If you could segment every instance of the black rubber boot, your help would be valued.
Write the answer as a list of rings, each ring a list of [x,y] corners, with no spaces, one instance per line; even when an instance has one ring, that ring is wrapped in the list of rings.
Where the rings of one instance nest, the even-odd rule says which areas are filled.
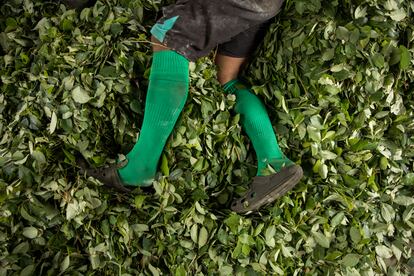
[[[242,198],[233,201],[231,207],[232,210],[239,213],[245,213],[256,210],[262,206],[273,201],[282,196],[296,185],[303,176],[303,172],[301,167],[297,165],[293,165],[281,169],[281,171],[275,174],[267,176],[258,176],[254,177],[250,188]]]
[[[127,160],[119,163],[120,164],[104,167],[96,168],[92,168],[88,166],[84,160],[78,160],[78,163],[81,169],[81,172],[98,180],[106,186],[114,189],[118,191],[128,193],[132,191],[125,187],[122,183],[118,174],[118,169],[126,165]]]

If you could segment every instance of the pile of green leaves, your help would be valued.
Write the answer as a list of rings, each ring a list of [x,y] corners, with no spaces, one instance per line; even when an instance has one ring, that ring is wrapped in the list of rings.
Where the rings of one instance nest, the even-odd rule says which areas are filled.
[[[58,2],[34,0],[10,0],[0,6],[0,84],[0,275],[90,275],[185,274],[256,275],[282,274],[393,275],[413,273],[414,187],[414,23],[412,19],[414,5],[411,1],[395,0],[341,1],[289,0],[270,28],[263,44],[245,73],[254,90],[266,103],[281,145],[287,155],[304,167],[305,177],[292,192],[256,213],[244,216],[233,213],[228,209],[231,198],[245,191],[255,171],[254,152],[233,109],[235,97],[224,94],[215,79],[216,71],[211,59],[206,57],[191,65],[191,88],[186,107],[164,152],[153,188],[136,190],[130,195],[117,194],[102,187],[100,183],[79,173],[75,158],[80,155],[96,166],[115,161],[118,153],[126,154],[136,141],[142,121],[151,55],[149,32],[166,1],[140,0],[98,1],[93,7],[75,11]]]

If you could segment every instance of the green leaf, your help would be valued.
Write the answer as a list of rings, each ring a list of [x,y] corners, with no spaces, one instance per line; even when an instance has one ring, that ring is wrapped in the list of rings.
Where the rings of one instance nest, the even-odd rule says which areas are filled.
[[[72,97],[74,101],[81,104],[85,104],[86,103],[91,99],[87,92],[81,87],[80,86],[76,86],[72,91]]]
[[[274,225],[272,225],[266,229],[265,234],[265,241],[266,245],[267,245],[272,248],[273,247],[274,247],[276,242],[274,237],[275,235],[276,229]]]
[[[379,245],[375,247],[375,251],[376,253],[379,257],[387,259],[392,257],[393,254],[392,253],[391,249],[383,245]]]
[[[148,267],[150,271],[153,276],[157,276],[161,275],[158,268],[155,267],[150,264],[148,264]]]
[[[135,206],[137,209],[141,209],[142,208],[146,198],[148,197],[145,195],[138,195],[136,196],[135,197],[135,201],[134,199]]]
[[[198,244],[199,248],[203,247],[206,243],[208,239],[208,233],[206,228],[204,227],[203,226],[200,230],[198,240]]]
[[[175,270],[175,274],[173,275],[178,276],[186,276],[187,274],[187,272],[184,266],[180,266]]]
[[[32,239],[36,238],[38,236],[39,232],[35,227],[29,226],[31,227],[25,227],[23,230],[23,236],[28,237],[26,238]]]
[[[116,68],[117,67],[111,66],[105,65],[107,66],[102,67],[102,68],[99,73],[103,76],[106,77],[117,77],[119,75]]]
[[[406,185],[409,185],[414,186],[414,173],[408,173],[404,176],[403,181]]]
[[[351,227],[350,229],[350,233],[351,239],[355,244],[358,244],[361,240],[361,235],[359,229],[355,227]]]
[[[299,1],[295,1],[295,6],[296,10],[298,13],[298,14],[302,15],[306,10],[306,6],[305,2]]]
[[[123,28],[122,29],[122,25],[118,23],[113,23],[110,28],[112,33],[115,35],[117,35],[121,33]]]
[[[342,264],[345,266],[349,267],[353,267],[357,265],[359,263],[360,257],[358,254],[347,254],[342,260]]]
[[[320,142],[321,140],[321,135],[320,131],[316,128],[312,126],[308,126],[307,129],[308,134],[310,139],[311,139],[316,142]]]
[[[45,164],[47,162],[46,159],[46,158],[42,152],[37,150],[35,150],[32,152],[32,156],[38,163],[39,164]]]
[[[349,37],[349,32],[347,28],[340,26],[339,26],[336,31],[336,37],[341,40],[348,41]]]
[[[395,217],[395,211],[394,211],[392,206],[388,204],[384,203],[381,206],[381,214],[384,219],[387,223],[390,223]]]
[[[57,117],[55,112],[52,112],[50,125],[49,126],[49,133],[52,134],[53,134],[56,129],[57,123]]]
[[[407,15],[403,9],[399,9],[392,11],[390,14],[390,16],[393,20],[398,22],[403,20],[405,19]]]
[[[325,259],[331,261],[333,261],[337,259],[344,254],[341,253],[343,252],[336,251],[334,251],[326,255]]]
[[[334,58],[335,50],[334,48],[329,48],[331,49],[328,49],[323,53],[322,58],[323,61],[328,61],[333,59]]]
[[[292,47],[295,48],[299,47],[301,45],[305,38],[306,37],[304,33],[301,33],[301,34],[293,39],[292,43]]]
[[[354,14],[355,18],[356,19],[365,17],[367,14],[367,7],[364,7],[358,6],[355,10]]]
[[[198,243],[198,226],[199,225],[195,224],[191,227],[190,233],[191,239],[192,239],[194,243]]]
[[[169,174],[169,169],[167,157],[163,154],[162,155],[162,159],[160,168],[161,168],[162,173],[166,176],[170,175]]]
[[[375,66],[379,68],[383,68],[385,63],[384,56],[379,53],[376,53],[373,57],[373,62]]]
[[[320,175],[322,179],[326,179],[328,174],[328,168],[326,164],[322,164],[319,169],[319,175]]]
[[[411,60],[411,56],[410,53],[406,47],[402,45],[399,46],[400,52],[400,69],[405,70],[409,68]]]
[[[23,242],[19,244],[13,249],[12,253],[15,254],[25,254],[29,251],[30,247],[29,243],[27,242]]]
[[[227,265],[222,265],[224,266],[220,267],[219,271],[220,275],[232,275],[233,273],[233,268],[231,266]]]
[[[68,20],[69,19],[64,19],[62,22],[62,29],[65,31],[71,31],[73,29],[73,25],[72,21]]]
[[[21,269],[20,276],[29,276],[33,275],[33,274],[35,270],[35,265],[33,264],[29,264],[31,265],[27,265],[22,271]]]
[[[322,152],[320,153],[322,158],[326,160],[332,160],[337,158],[337,155],[334,153],[326,150],[322,150],[324,151],[320,151]]]
[[[329,248],[330,246],[330,241],[325,235],[320,232],[312,232],[312,235],[316,242],[321,246],[325,248]]]
[[[412,197],[402,195],[398,195],[400,196],[397,196],[394,200],[395,203],[399,205],[408,206],[414,204],[414,198]]]
[[[67,205],[66,212],[66,219],[69,220],[70,220],[76,217],[79,211],[77,202],[72,202]]]
[[[195,203],[195,208],[200,214],[205,215],[206,213],[206,212],[201,206],[197,200]]]
[[[7,28],[6,27],[5,32],[8,32],[16,29],[18,25],[18,24],[15,18],[8,17],[6,20],[6,24]]]
[[[231,214],[224,222],[230,229],[232,233],[236,233],[238,232],[238,228],[239,224],[240,216],[236,214]]]
[[[60,271],[63,272],[67,270],[70,264],[70,257],[71,256],[67,255],[62,262],[60,266]]]
[[[134,230],[134,231],[139,233],[149,231],[149,229],[150,229],[148,225],[144,224],[135,224],[130,227]]]
[[[340,212],[334,216],[331,221],[331,225],[333,228],[337,226],[342,222],[345,217],[345,216],[344,212]]]

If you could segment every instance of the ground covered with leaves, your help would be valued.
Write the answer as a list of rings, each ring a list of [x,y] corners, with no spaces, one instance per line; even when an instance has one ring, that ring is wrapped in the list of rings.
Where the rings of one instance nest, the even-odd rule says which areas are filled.
[[[126,154],[133,145],[141,126],[151,58],[149,31],[166,2],[155,0],[118,0],[98,1],[93,7],[75,11],[56,1],[10,0],[0,6],[0,84],[0,275],[135,275],[139,274],[208,275],[274,275],[342,275],[413,274],[414,186],[414,120],[414,5],[412,1],[394,0],[343,1],[289,0],[271,26],[263,44],[244,74],[266,104],[281,145],[287,155],[304,168],[305,176],[294,190],[257,213],[243,216],[231,212],[228,207],[232,197],[245,191],[255,171],[255,154],[234,113],[234,96],[224,94],[217,81],[211,55],[191,65],[191,88],[186,107],[164,152],[154,188],[135,190],[131,195],[122,195],[107,190],[98,182],[79,173],[75,160],[79,154],[97,166],[115,161],[118,153]]]

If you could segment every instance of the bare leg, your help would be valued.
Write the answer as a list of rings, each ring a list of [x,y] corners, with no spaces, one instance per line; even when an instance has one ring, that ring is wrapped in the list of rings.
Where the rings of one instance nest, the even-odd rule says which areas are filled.
[[[237,78],[241,69],[244,64],[246,60],[246,58],[238,58],[227,56],[221,55],[217,55],[215,61],[218,67],[218,73],[217,78],[221,85],[223,85],[228,82]]]
[[[170,50],[169,48],[165,46],[158,40],[153,36],[151,36],[151,42],[153,43],[152,46],[153,52],[161,51],[166,50]]]

